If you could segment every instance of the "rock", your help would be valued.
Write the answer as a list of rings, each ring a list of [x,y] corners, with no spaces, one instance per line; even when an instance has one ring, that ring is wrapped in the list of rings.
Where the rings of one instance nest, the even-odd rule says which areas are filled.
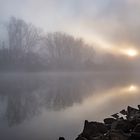
[[[129,106],[127,107],[127,111],[123,109],[123,110],[120,111],[121,114],[126,116],[125,118],[121,117],[119,117],[118,113],[113,114],[113,115],[111,116],[115,118],[106,118],[104,119],[104,123],[96,122],[88,122],[86,119],[83,131],[77,138],[76,140],[140,140],[140,105],[138,105],[139,110]]]
[[[139,114],[139,110],[129,106],[127,108],[127,119],[132,120],[135,116],[138,112]]]
[[[134,129],[136,125],[140,123],[140,114],[138,113],[134,115],[133,114],[133,118],[132,116],[130,120],[129,118],[129,122],[134,126],[133,129]]]
[[[137,124],[133,131],[134,132],[139,132],[140,134],[140,124]]]
[[[127,111],[123,109],[124,110],[122,110],[119,112],[123,115],[127,115]]]
[[[111,130],[119,130],[125,133],[129,133],[132,128],[133,130],[133,125],[130,125],[132,124],[128,122],[130,121],[120,119],[120,120],[114,122],[111,127]]]
[[[127,140],[128,138],[128,136],[126,136],[120,131],[110,131],[109,136],[109,140]]]
[[[89,140],[105,140],[105,136],[103,135],[98,135],[100,136],[90,137]]]
[[[138,105],[138,109],[140,110],[140,105]]]
[[[140,139],[140,124],[137,124],[132,133],[131,134],[131,138]]]
[[[140,123],[140,118],[136,118],[136,122],[137,124]]]
[[[80,134],[75,140],[88,140],[86,138],[81,136]]]
[[[116,119],[120,118],[119,117],[118,113],[114,113],[116,114],[110,115]]]
[[[105,126],[106,126],[109,131],[111,128],[111,126],[113,122],[118,121],[116,119],[112,118],[108,118],[104,119]]]
[[[134,112],[134,113],[138,111],[139,111],[139,110],[130,106],[128,106],[127,109],[128,114],[132,112]]]
[[[59,140],[65,140],[65,138],[63,137],[59,137]]]
[[[140,133],[132,132],[130,139],[131,140],[131,139],[134,140],[140,140]]]
[[[107,124],[111,124],[117,120],[113,118],[106,118],[105,120],[104,118],[104,123]]]
[[[83,131],[81,135],[83,136],[81,137],[84,137],[88,139],[89,137],[93,137],[100,136],[100,134],[105,134],[107,132],[107,128],[106,128],[105,124],[98,122],[88,122],[86,119]]]

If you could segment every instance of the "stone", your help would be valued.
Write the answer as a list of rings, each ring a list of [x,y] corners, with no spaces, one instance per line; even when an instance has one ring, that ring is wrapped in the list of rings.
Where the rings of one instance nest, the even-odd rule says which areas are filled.
[[[140,139],[140,124],[137,124],[132,133],[131,134],[131,138],[138,139]]]
[[[87,138],[83,137],[80,135],[74,140],[87,140]]]
[[[121,131],[110,131],[109,138],[109,140],[127,140],[128,138],[128,137],[124,135]]]
[[[113,118],[106,118],[105,120],[104,118],[104,123],[107,124],[111,124],[117,120]]]
[[[63,137],[59,137],[59,140],[65,140],[65,138]]]
[[[134,132],[139,132],[140,134],[140,123],[138,124],[137,124],[133,131]]]
[[[89,140],[105,140],[105,136],[103,135],[98,135],[100,136],[90,137],[89,136]]]
[[[124,120],[119,120],[115,122],[114,122],[111,127],[112,130],[120,130],[125,133],[129,133],[132,128],[133,130],[133,125],[130,125],[132,124],[128,122],[130,121]]]
[[[140,140],[140,133],[134,132],[132,132],[131,135],[130,140],[132,139],[134,140],[138,139],[136,140]]]
[[[122,110],[119,112],[123,115],[127,115],[127,111],[123,109],[124,110]]]
[[[86,119],[83,131],[81,135],[86,138],[88,138],[92,136],[93,137],[99,136],[101,134],[105,134],[107,132],[107,128],[106,128],[105,124],[98,122],[88,122]]]
[[[118,113],[113,114],[112,117],[114,118],[106,118],[104,119],[104,123],[98,122],[88,122],[86,119],[85,122],[83,132],[75,139],[78,140],[140,140],[140,105],[138,105],[138,107],[139,109],[134,108],[129,106],[127,107],[127,111],[123,109],[123,110],[120,111],[121,114],[127,116],[125,117],[120,117]],[[65,139],[61,139],[59,140],[63,140]]]
[[[140,105],[138,105],[138,109],[140,110]]]
[[[110,115],[116,119],[120,118],[119,117],[118,113],[114,113],[116,114]]]
[[[127,119],[132,120],[135,116],[138,112],[139,114],[139,110],[129,106],[127,108]]]

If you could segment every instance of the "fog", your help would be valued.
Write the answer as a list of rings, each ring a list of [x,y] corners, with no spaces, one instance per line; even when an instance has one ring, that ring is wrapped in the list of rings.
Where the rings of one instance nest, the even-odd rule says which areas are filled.
[[[25,140],[44,139],[58,139],[59,136],[65,136],[68,140],[73,139],[81,132],[83,125],[85,119],[92,120],[102,121],[104,117],[107,117],[112,114],[126,107],[128,104],[134,107],[138,104],[140,98],[139,93],[140,87],[139,89],[140,82],[138,76],[140,75],[120,74],[116,75],[112,74],[88,74],[90,73],[72,74],[74,73],[69,74],[65,73],[66,74],[51,73],[47,74],[43,73],[21,74],[10,74],[1,74],[0,85],[0,124],[1,122],[0,131],[1,129],[0,136],[5,140],[14,139],[16,140],[21,139]],[[133,86],[134,88],[130,88]]]
[[[108,1],[100,0],[76,0],[78,1],[72,0],[71,1],[65,0],[35,0],[37,1],[29,0],[20,1],[18,0],[13,0],[12,2],[9,0],[4,0],[6,1],[0,0],[0,24],[5,24],[9,19],[12,16],[23,19],[27,22],[33,23],[36,26],[41,28],[47,32],[53,32],[60,31],[65,32],[74,36],[75,37],[80,37],[84,38],[88,42],[93,43],[97,42],[97,37],[100,41],[104,41],[112,44],[110,48],[124,48],[130,46],[136,47],[139,51],[139,26],[140,22],[139,18],[140,8],[140,4],[139,0],[106,0]],[[103,46],[101,44],[95,48],[102,48]]]
[[[6,25],[5,31],[7,35],[5,36],[6,38],[1,41],[0,46],[0,71],[5,72],[5,71],[18,72],[23,72],[56,71],[90,71],[94,72],[99,71],[127,71],[132,72],[134,70],[139,68],[139,57],[136,57],[130,54],[133,50],[127,56],[120,54],[102,53],[96,51],[96,47],[85,42],[83,38],[77,38],[71,35],[67,34],[63,32],[55,32],[51,33],[44,32],[42,28],[38,28],[31,23],[26,23],[24,20],[15,18],[16,17],[11,17]],[[135,58],[131,59],[132,56]]]
[[[82,130],[85,120],[102,122],[104,118],[109,116],[125,108],[129,105],[135,107],[139,104],[140,96],[140,81],[139,77],[140,63],[140,43],[139,39],[140,33],[139,28],[140,22],[139,18],[140,8],[140,2],[137,0],[77,0],[23,0],[6,0],[4,1],[0,0],[0,137],[3,140],[57,140],[60,136],[64,136],[68,140],[75,139]]]

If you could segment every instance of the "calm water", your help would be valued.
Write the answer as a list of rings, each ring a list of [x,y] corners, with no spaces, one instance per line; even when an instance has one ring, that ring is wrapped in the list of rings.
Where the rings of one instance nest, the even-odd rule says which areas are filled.
[[[135,106],[140,103],[140,84],[139,75],[127,74],[96,74],[58,73],[50,74],[0,74],[0,138],[3,138],[3,140],[45,140],[57,140],[59,136],[64,136],[68,140],[73,139],[82,131],[83,125],[85,119],[102,121],[106,117],[121,110],[129,105]]]

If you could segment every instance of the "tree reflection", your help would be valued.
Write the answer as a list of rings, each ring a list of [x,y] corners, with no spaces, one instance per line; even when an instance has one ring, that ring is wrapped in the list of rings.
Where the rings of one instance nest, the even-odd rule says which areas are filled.
[[[20,94],[8,95],[7,100],[7,107],[5,116],[6,116],[9,126],[10,126],[21,123],[25,120],[30,118],[38,113],[39,113],[37,100],[35,96],[32,94],[22,94],[18,93]]]
[[[88,96],[92,94],[97,91],[99,87],[100,91],[105,89],[118,83],[118,81],[108,79],[108,82],[102,83],[98,77],[94,77],[94,78],[90,76],[85,77],[83,76],[79,77],[71,76],[32,76],[27,76],[23,75],[25,76],[19,76],[15,77],[15,76],[7,78],[3,76],[0,81],[0,97],[6,97],[3,99],[6,105],[6,109],[4,115],[8,122],[9,126],[11,126],[19,124],[26,120],[30,119],[37,115],[41,114],[42,109],[58,111],[70,107],[75,103],[80,103]],[[99,86],[96,85],[102,85],[102,90]]]

